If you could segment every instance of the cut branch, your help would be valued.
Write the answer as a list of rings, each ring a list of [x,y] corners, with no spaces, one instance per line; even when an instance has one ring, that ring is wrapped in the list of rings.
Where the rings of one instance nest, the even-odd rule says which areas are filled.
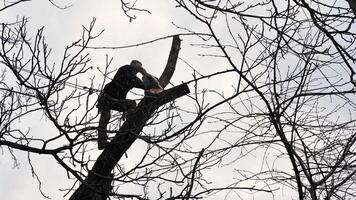
[[[187,84],[182,84],[153,96],[147,96],[143,98],[135,110],[127,119],[123,124],[111,142],[98,158],[86,179],[72,196],[69,200],[95,200],[106,200],[107,199],[111,189],[112,171],[121,158],[137,138],[137,137],[141,132],[147,121],[157,108],[165,104],[189,93],[190,92]]]
[[[109,197],[111,190],[111,183],[113,178],[112,171],[125,153],[139,136],[144,126],[156,109],[165,104],[189,93],[190,92],[187,84],[182,84],[157,94],[146,95],[141,101],[133,112],[129,116],[117,132],[111,143],[106,148],[98,158],[88,175],[71,197],[70,200],[105,200]],[[174,72],[180,48],[180,40],[178,36],[174,36],[170,53],[166,67],[159,79],[161,86],[164,87],[168,84]]]
[[[175,70],[176,62],[177,64],[178,54],[179,54],[181,41],[178,35],[174,35],[173,39],[170,52],[166,66],[162,74],[159,79],[160,84],[164,89],[169,82]]]

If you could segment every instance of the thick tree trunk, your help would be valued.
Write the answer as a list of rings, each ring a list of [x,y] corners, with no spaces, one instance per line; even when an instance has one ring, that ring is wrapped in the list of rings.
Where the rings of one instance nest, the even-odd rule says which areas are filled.
[[[106,148],[98,158],[87,177],[70,199],[71,200],[106,200],[110,194],[112,175],[111,173],[115,166],[128,149],[133,143],[142,130],[146,122],[154,112],[157,109],[162,105],[189,93],[189,89],[186,84],[182,84],[153,96],[145,96],[135,110],[127,119],[120,128],[113,140]]]
[[[165,104],[189,93],[189,87],[185,84],[180,85],[172,88],[155,95],[145,96],[138,105],[136,109],[130,114],[117,133],[110,144],[106,148],[98,158],[93,167],[86,178],[72,195],[69,200],[107,200],[112,190],[111,184],[113,176],[112,171],[122,157],[140,134],[144,126],[156,109]],[[173,40],[170,55],[165,69],[160,78],[160,82],[163,88],[169,83],[174,71],[180,47],[180,40],[178,36],[174,36]]]

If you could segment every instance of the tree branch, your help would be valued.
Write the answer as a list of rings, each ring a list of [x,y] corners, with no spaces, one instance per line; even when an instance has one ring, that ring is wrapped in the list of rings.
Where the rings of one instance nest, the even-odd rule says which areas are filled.
[[[0,140],[0,147],[3,146],[8,146],[8,147],[23,151],[32,152],[30,153],[45,154],[56,154],[64,150],[69,149],[69,147],[68,146],[64,146],[54,149],[49,149],[32,147],[28,145],[25,145],[12,142],[3,140]]]
[[[94,199],[94,195],[97,199],[100,195],[100,199],[106,200],[109,194],[111,181],[112,177],[111,172],[121,158],[133,143],[141,132],[146,122],[154,112],[158,108],[168,102],[185,95],[190,92],[187,84],[182,84],[153,96],[147,96],[143,98],[135,110],[132,115],[130,115],[120,128],[110,144],[107,147],[98,158],[89,174],[88,175],[85,181],[72,196],[70,200]],[[98,190],[94,192],[91,188],[95,188]],[[104,183],[108,185],[103,185]]]
[[[175,35],[174,37],[173,35],[173,39],[170,52],[166,66],[162,74],[159,79],[159,82],[163,89],[168,84],[175,70],[175,68],[177,61],[180,48],[181,41],[179,37],[179,35]]]
[[[106,148],[98,158],[85,180],[73,194],[69,200],[106,200],[110,194],[113,175],[111,173],[119,161],[125,153],[134,142],[140,134],[144,126],[156,109],[165,104],[189,93],[190,91],[186,83],[182,84],[157,94],[148,95],[144,97],[133,112],[122,125],[110,144]],[[178,36],[174,36],[170,53],[166,67],[159,80],[162,87],[165,87],[169,82],[174,72],[177,59],[180,47],[180,40]]]

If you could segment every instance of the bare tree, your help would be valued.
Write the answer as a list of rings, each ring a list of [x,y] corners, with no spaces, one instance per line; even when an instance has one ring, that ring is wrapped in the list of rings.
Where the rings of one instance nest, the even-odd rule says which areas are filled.
[[[68,178],[73,178],[82,184],[72,198],[84,199],[82,197],[107,199],[108,195],[129,198],[135,197],[140,198],[141,194],[124,194],[116,193],[111,190],[112,181],[132,182],[140,186],[142,180],[148,181],[144,177],[129,181],[131,175],[145,166],[154,166],[157,160],[165,160],[167,156],[172,156],[168,151],[146,164],[145,157],[150,155],[149,151],[157,151],[151,147],[143,155],[142,162],[126,173],[121,167],[117,172],[118,162],[137,138],[141,139],[149,144],[153,143],[149,135],[140,135],[144,127],[165,123],[172,118],[176,118],[176,107],[174,103],[175,99],[189,93],[188,84],[181,84],[156,95],[150,95],[143,98],[131,117],[122,124],[120,112],[113,118],[112,123],[114,127],[108,133],[116,133],[112,138],[112,142],[99,157],[91,170],[92,152],[97,150],[91,146],[97,139],[98,118],[95,105],[99,90],[94,85],[95,77],[86,77],[93,69],[89,64],[91,60],[87,48],[90,41],[98,37],[101,33],[94,34],[95,19],[87,26],[83,27],[82,37],[65,48],[62,60],[59,64],[51,63],[51,50],[45,42],[43,34],[43,28],[39,29],[33,39],[27,35],[26,25],[28,20],[24,18],[18,22],[2,24],[1,35],[1,62],[2,66],[1,87],[1,147],[8,147],[10,152],[14,149],[30,153],[44,154],[51,155],[68,173]],[[22,128],[17,121],[30,117],[38,113],[42,113],[54,132],[50,133],[45,137],[41,136]],[[165,68],[159,79],[161,86],[165,87],[174,73],[180,47],[180,40],[178,36],[172,36],[173,40],[171,51]],[[109,68],[111,60],[107,59],[106,68],[102,72],[104,77],[109,76]],[[160,113],[167,113],[167,118],[157,119]],[[142,176],[157,173],[162,173],[155,169]],[[173,129],[173,125],[168,123],[167,132]],[[78,83],[79,79],[84,79],[85,84]],[[163,178],[156,175],[151,180]],[[172,178],[171,182],[181,182]],[[156,144],[157,148],[163,148]]]
[[[156,95],[149,94],[144,98],[142,99],[137,107],[117,132],[111,143],[98,158],[89,174],[80,187],[75,192],[70,199],[107,199],[112,189],[111,184],[113,177],[112,172],[119,161],[128,149],[137,138],[140,138],[140,134],[143,128],[154,112],[161,106],[177,98],[187,94],[190,92],[187,84],[183,84],[162,92]],[[172,47],[167,65],[161,77],[159,78],[161,86],[164,87],[169,83],[170,78],[173,74],[178,56],[178,54],[180,47],[180,40],[178,37],[174,37]],[[145,139],[149,142],[149,138]]]
[[[351,199],[355,197],[355,150],[356,146],[355,119],[355,45],[354,13],[352,1],[308,1],[300,0],[274,1],[224,1],[176,0],[177,9],[185,10],[197,22],[205,26],[206,32],[196,32],[188,27],[177,25],[180,37],[195,36],[197,42],[191,45],[203,47],[198,51],[202,58],[221,61],[225,66],[221,69],[217,66],[207,74],[200,72],[200,66],[181,58],[182,64],[191,67],[192,77],[183,83],[166,90],[159,95],[139,97],[141,101],[132,116],[122,123],[120,112],[114,115],[108,132],[112,139],[111,143],[97,158],[95,145],[98,116],[94,105],[99,91],[96,78],[87,76],[94,70],[90,66],[90,49],[113,49],[121,47],[90,47],[90,42],[102,33],[94,30],[95,18],[89,26],[84,27],[82,37],[67,47],[59,64],[49,62],[51,51],[45,42],[41,28],[31,40],[27,35],[25,18],[13,23],[2,24],[0,58],[2,74],[0,81],[0,146],[27,152],[51,155],[68,173],[68,177],[74,181],[73,187],[68,190],[71,199],[106,199],[110,197],[121,199],[199,199],[221,194],[227,199],[264,195],[277,199],[282,187],[294,192],[299,199]],[[18,119],[30,117],[35,113],[42,113],[53,128],[48,137],[44,138],[18,126]],[[181,42],[177,34],[131,46],[135,47],[163,39],[174,38],[166,67],[159,80],[164,87],[169,84],[177,63]],[[222,84],[221,91],[212,89],[204,85],[204,81],[233,76],[233,85],[228,93]],[[136,8],[133,1],[122,1],[123,10],[130,20],[135,19],[134,12],[150,12],[142,8]],[[231,179],[222,184],[213,182],[219,168],[231,171]],[[104,81],[110,76],[111,59],[107,58],[105,70],[100,70]],[[258,160],[247,167],[243,164]],[[188,83],[193,89],[190,94]],[[135,193],[127,188],[135,188]]]
[[[354,71],[355,57],[355,31],[352,27],[356,17],[344,2],[336,1],[290,1],[280,2],[272,1],[241,2],[229,1],[175,1],[208,28],[212,42],[209,47],[219,49],[218,53],[212,56],[221,57],[227,61],[231,70],[238,74],[235,93],[221,101],[228,104],[235,116],[228,118],[212,115],[210,116],[221,122],[225,122],[227,127],[243,135],[235,141],[209,153],[222,156],[232,149],[244,147],[255,151],[275,149],[279,151],[275,155],[263,154],[267,164],[258,171],[247,172],[243,170],[237,170],[240,177],[236,184],[252,180],[263,184],[272,190],[280,184],[298,191],[299,199],[339,199],[354,198],[355,182],[354,155],[355,145],[354,120],[353,111],[355,107]],[[272,157],[274,161],[288,157],[292,171],[280,170],[269,161]],[[225,28],[228,35],[220,35],[221,23],[225,23]],[[236,164],[240,159],[236,157]]]

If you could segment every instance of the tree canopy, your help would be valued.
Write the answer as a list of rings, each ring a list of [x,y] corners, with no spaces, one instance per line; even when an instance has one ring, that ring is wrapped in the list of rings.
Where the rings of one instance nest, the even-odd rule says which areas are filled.
[[[66,176],[62,178],[70,182],[60,193],[68,199],[200,199],[351,199],[355,198],[356,126],[355,120],[356,52],[355,3],[351,0],[340,1],[296,0],[275,1],[187,0],[164,1],[160,3],[136,1],[107,1],[104,7],[91,3],[47,1],[47,6],[66,14],[72,23],[83,19],[69,11],[73,7],[88,6],[95,14],[75,30],[69,30],[67,34],[77,38],[63,45],[64,35],[47,30],[49,26],[36,26],[37,21],[22,13],[26,6],[37,6],[32,0],[3,1],[0,12],[3,16],[0,31],[0,147],[3,153],[12,157],[14,165],[18,164],[19,155],[27,156],[28,165],[39,186],[39,192],[45,197],[52,197],[43,190],[43,176],[51,176],[35,167],[42,162],[53,162]],[[157,95],[146,95],[140,91],[133,90],[128,97],[138,102],[138,106],[130,117],[124,121],[120,112],[113,112],[108,132],[112,143],[102,152],[96,146],[99,115],[96,108],[97,97],[105,84],[113,77],[119,63],[124,64],[126,59],[146,59],[144,65],[149,72],[161,73],[159,80],[165,91]],[[104,35],[117,27],[120,36]],[[46,40],[52,37],[58,43],[55,49]],[[96,18],[105,6],[105,20]],[[112,27],[103,27],[100,21],[108,20]],[[61,19],[58,26],[65,27],[66,19]],[[135,43],[121,43],[129,39]],[[154,66],[147,63],[160,63]]]

